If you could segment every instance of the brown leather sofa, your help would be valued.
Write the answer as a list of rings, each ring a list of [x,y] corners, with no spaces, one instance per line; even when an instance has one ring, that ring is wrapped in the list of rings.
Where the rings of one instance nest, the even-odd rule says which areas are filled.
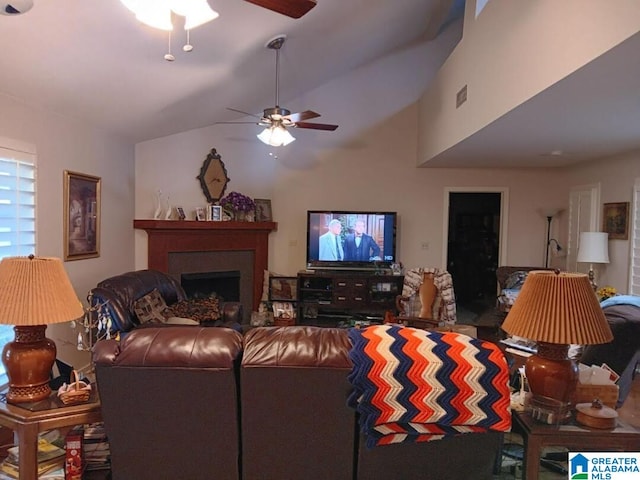
[[[155,270],[148,269],[128,272],[102,280],[90,293],[91,302],[92,306],[104,304],[112,321],[112,332],[126,333],[141,325],[134,311],[134,303],[139,299],[156,288],[168,306],[187,298],[185,291],[177,280],[168,274]],[[242,323],[242,305],[238,302],[227,302],[220,305],[220,320],[215,324],[227,326]]]
[[[442,480],[491,479],[501,440],[500,433],[472,433],[419,444],[398,444],[368,449],[360,437],[355,410],[347,406],[351,388],[348,378],[351,370],[348,330],[313,327],[260,327],[250,330],[244,337],[229,328],[173,327],[135,329],[121,341],[105,340],[98,342],[93,353],[106,430],[111,443],[113,478],[118,480],[156,478],[202,478],[260,480],[324,480],[427,479]]]

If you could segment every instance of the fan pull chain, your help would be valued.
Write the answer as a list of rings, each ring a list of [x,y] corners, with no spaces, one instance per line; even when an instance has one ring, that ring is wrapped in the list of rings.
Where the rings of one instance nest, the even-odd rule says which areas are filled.
[[[190,44],[190,29],[186,30],[187,38],[186,44],[183,47],[183,51],[186,52],[190,52],[192,51],[194,47]]]
[[[174,55],[171,52],[171,31],[169,31],[168,51],[169,52],[164,55],[164,58],[166,61],[173,62],[175,59]]]

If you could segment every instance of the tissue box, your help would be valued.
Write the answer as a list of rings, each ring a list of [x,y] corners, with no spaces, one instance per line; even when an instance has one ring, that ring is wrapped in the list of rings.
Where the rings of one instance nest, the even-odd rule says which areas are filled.
[[[599,398],[604,405],[615,409],[619,394],[619,386],[614,384],[606,385],[595,385],[578,383],[574,398],[574,403],[591,403],[595,398]]]

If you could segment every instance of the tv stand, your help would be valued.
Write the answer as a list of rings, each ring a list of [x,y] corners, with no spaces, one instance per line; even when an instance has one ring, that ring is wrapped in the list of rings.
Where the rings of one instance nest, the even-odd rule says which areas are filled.
[[[360,320],[382,321],[386,311],[395,311],[395,300],[397,295],[401,294],[404,278],[400,275],[381,274],[375,271],[331,270],[305,270],[298,273],[297,278],[297,322],[301,325],[336,326],[351,319],[356,318]]]

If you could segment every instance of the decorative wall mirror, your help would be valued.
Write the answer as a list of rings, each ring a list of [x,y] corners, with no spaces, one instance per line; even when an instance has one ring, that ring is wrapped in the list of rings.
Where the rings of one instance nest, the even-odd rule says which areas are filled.
[[[229,180],[225,166],[215,148],[212,148],[205,160],[201,169],[200,174],[196,177],[200,182],[203,192],[209,203],[213,203],[222,198]]]

